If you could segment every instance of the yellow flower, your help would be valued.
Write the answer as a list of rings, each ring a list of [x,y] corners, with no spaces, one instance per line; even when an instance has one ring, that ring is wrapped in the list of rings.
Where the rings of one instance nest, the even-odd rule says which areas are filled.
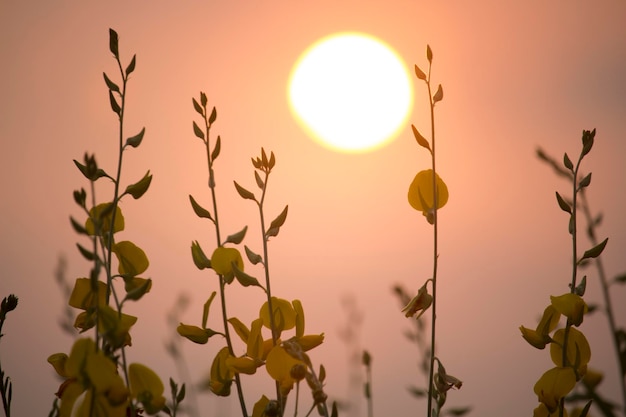
[[[279,336],[282,331],[294,328],[296,324],[296,312],[290,302],[286,300],[274,297],[271,298],[275,330]],[[259,315],[262,320],[263,326],[271,330],[271,323],[268,302],[265,302],[261,307]]]
[[[229,396],[234,375],[233,370],[228,366],[226,362],[230,355],[228,347],[223,347],[217,354],[214,359],[211,367],[210,374],[209,389],[215,394],[219,396]]]
[[[219,275],[222,275],[227,283],[231,283],[234,278],[234,274],[232,264],[235,263],[238,269],[242,271],[244,270],[244,265],[242,257],[239,251],[235,248],[217,247],[213,253],[210,260],[212,269]]]
[[[555,367],[544,373],[534,386],[534,392],[537,394],[539,402],[543,403],[551,414],[558,409],[559,401],[573,389],[576,383],[576,377],[574,371],[571,367]]]
[[[85,227],[86,230],[89,235],[96,235],[96,225],[100,225],[98,236],[104,236],[109,233],[112,218],[113,210],[109,208],[112,203],[103,203],[94,207],[90,210],[88,219],[86,220]],[[115,215],[115,222],[113,230],[113,233],[124,230],[124,219],[120,207],[117,205]]]
[[[560,313],[557,312],[551,304],[544,311],[542,318],[537,326],[536,330],[533,330],[520,326],[523,338],[531,345],[539,349],[544,349],[547,344],[552,340],[549,335],[557,326],[560,318]]]
[[[411,206],[415,209],[422,212],[424,216],[426,216],[428,221],[432,224],[434,207],[433,173],[433,169],[427,169],[419,172],[414,178],[409,188],[408,195],[408,200]],[[437,173],[436,178],[437,200],[437,209],[441,208],[448,202],[448,190],[446,185]]]
[[[543,403],[540,403],[533,413],[533,417],[559,417],[559,411],[558,409],[551,413]],[[567,409],[564,408],[563,413],[563,417],[568,417]]]
[[[584,301],[579,295],[571,293],[567,293],[560,296],[551,296],[551,302],[553,307],[560,313],[566,316],[574,326],[578,326],[582,323],[584,314],[588,312],[588,307]]]
[[[575,368],[579,376],[583,376],[586,372],[586,369],[591,357],[591,352],[589,344],[583,333],[570,326],[567,343],[567,363],[563,363],[563,350],[565,329],[560,329],[556,331],[553,338],[554,342],[550,347],[551,358],[555,365],[560,366],[569,366]]]
[[[128,391],[117,371],[116,366],[101,350],[96,351],[96,346],[93,340],[86,338],[76,340],[69,356],[62,353],[52,354],[47,361],[52,364],[56,372],[66,380],[61,385],[56,395],[61,399],[60,417],[70,417],[77,399],[87,390],[86,396],[79,408],[78,415],[88,415],[92,400],[98,410],[102,410],[107,416],[116,417],[124,417],[126,413],[126,408],[128,401]]]
[[[414,316],[419,310],[419,314],[414,318],[419,319],[421,316],[430,306],[432,304],[433,298],[427,291],[426,282],[419,290],[417,295],[401,310],[405,315],[406,317],[410,317]]]
[[[133,363],[128,368],[131,393],[132,397],[138,400],[143,406],[148,414],[155,414],[162,410],[165,405],[165,397],[163,396],[164,388],[162,381],[154,371],[147,367],[141,364]]]
[[[281,346],[276,346],[268,354],[266,362],[266,370],[271,377],[279,383],[282,396],[283,395],[287,395],[293,387],[293,386],[296,381],[292,376],[291,371],[295,365],[307,367],[305,363],[293,357]]]

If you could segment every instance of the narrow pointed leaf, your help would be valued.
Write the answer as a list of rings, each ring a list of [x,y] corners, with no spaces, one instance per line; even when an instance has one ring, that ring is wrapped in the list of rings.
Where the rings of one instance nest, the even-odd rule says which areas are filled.
[[[571,214],[572,213],[572,209],[568,203],[562,198],[558,192],[556,192],[556,197],[560,208],[564,211]]]
[[[260,189],[263,189],[264,187],[264,182],[258,173],[258,171],[254,170],[255,178],[257,185]]]
[[[72,226],[76,233],[81,234],[88,235],[87,231],[84,226],[77,221],[72,217],[70,215],[70,221]]]
[[[581,154],[581,158],[588,154],[592,148],[596,131],[595,129],[592,131],[583,131],[583,138],[582,136],[583,148]]]
[[[211,154],[211,159],[214,160],[219,156],[221,149],[221,139],[218,135],[215,146]]]
[[[133,55],[133,57],[130,62],[125,71],[125,73],[127,77],[134,71],[136,64],[136,55]]]
[[[234,180],[234,184],[237,191],[242,198],[251,200],[256,201],[256,199],[253,193],[242,187],[235,181]]]
[[[594,258],[598,257],[603,251],[605,248],[608,241],[608,237],[606,239],[597,245],[590,249],[586,251],[581,259]]]
[[[88,250],[78,243],[76,243],[76,245],[79,251],[84,258],[89,261],[93,261],[95,258],[95,257],[94,253]]]
[[[177,403],[181,403],[184,399],[186,394],[186,390],[185,383],[183,383],[180,390],[176,396],[176,399]]]
[[[212,217],[209,211],[204,208],[198,204],[194,198],[190,194],[189,197],[193,209],[196,215],[201,218],[207,218],[212,221],[213,221]]]
[[[582,410],[579,415],[579,417],[587,417],[589,410],[592,404],[593,400],[589,400],[586,404]]]
[[[626,283],[626,273],[624,273],[614,278],[614,281],[617,283],[623,284]]]
[[[563,162],[564,166],[571,171],[572,169],[573,171],[573,164],[567,154],[566,152],[564,155]]]
[[[152,180],[152,176],[148,170],[143,178],[136,183],[128,186],[125,191],[125,194],[130,194],[134,199],[138,199],[143,196],[148,189],[150,185]]]
[[[116,31],[112,29],[109,29],[109,44],[110,50],[113,54],[115,57],[119,59],[118,40],[118,35]]]
[[[127,292],[125,298],[125,299],[129,300],[136,301],[140,300],[145,294],[149,292],[152,286],[152,279],[145,279],[139,287],[133,288],[127,288]]]
[[[245,251],[246,254],[249,261],[254,265],[258,264],[258,263],[262,262],[262,258],[261,255],[257,254],[244,245]]]
[[[204,117],[204,111],[201,105],[197,102],[195,98],[192,98],[193,105],[196,112],[200,114],[200,115]]]
[[[579,190],[586,187],[590,185],[592,173],[590,173],[584,177],[579,183]]]
[[[120,92],[119,86],[108,78],[108,76],[103,72],[104,79],[107,86],[111,91]]]
[[[196,123],[194,120],[193,125],[193,127],[194,133],[197,137],[203,140],[205,139],[205,137],[204,133]]]
[[[270,158],[268,164],[268,168],[271,170],[275,165],[275,156],[273,152],[273,150],[270,155]]]
[[[421,134],[413,124],[412,126],[412,130],[415,138],[418,144],[423,147],[427,149],[432,153],[429,143]]]
[[[234,234],[228,236],[224,243],[223,244],[229,243],[238,244],[243,240],[246,234],[248,226],[245,226],[242,230]]]
[[[443,98],[443,89],[441,84],[439,84],[438,88],[434,96],[433,97],[433,104],[434,104],[442,100]]]
[[[211,268],[211,263],[205,254],[197,241],[193,241],[191,247],[192,257],[193,261],[197,268],[201,270],[207,268]]]
[[[126,145],[136,148],[140,145],[143,139],[145,132],[145,127],[142,128],[142,129],[137,135],[127,138],[126,143]]]
[[[216,295],[215,291],[212,292],[212,293],[205,303],[203,309],[202,328],[206,330],[206,326],[208,318],[210,307],[212,302]]]
[[[112,109],[116,114],[120,115],[121,109],[114,96],[112,91],[109,90],[109,94],[110,104]]]
[[[432,50],[430,46],[431,45],[427,45],[427,53],[426,53],[429,63],[432,62],[433,56]]]
[[[212,124],[215,122],[217,114],[216,112],[216,108],[214,106],[208,120],[210,126]]]
[[[423,80],[425,81],[427,77],[425,73],[416,65],[415,66],[415,73],[418,79]]]
[[[255,286],[262,287],[257,279],[251,276],[240,270],[237,266],[235,262],[232,262],[232,267],[235,277],[240,284],[245,287],[251,286]]]
[[[286,206],[282,212],[271,222],[270,226],[266,232],[266,237],[275,236],[277,236],[280,228],[284,223],[287,217],[288,211],[288,206]]]
[[[207,102],[207,98],[205,93],[203,92],[200,93],[201,99],[201,103],[203,107],[206,107]]]

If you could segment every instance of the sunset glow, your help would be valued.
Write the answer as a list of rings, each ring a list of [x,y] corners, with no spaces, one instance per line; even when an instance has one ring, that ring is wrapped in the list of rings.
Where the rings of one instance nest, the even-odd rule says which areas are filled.
[[[289,100],[293,114],[312,137],[327,147],[346,152],[363,152],[382,146],[393,138],[404,124],[411,109],[413,97],[410,79],[405,65],[392,48],[374,37],[357,33],[340,33],[322,39],[305,51],[294,67],[289,84]]]

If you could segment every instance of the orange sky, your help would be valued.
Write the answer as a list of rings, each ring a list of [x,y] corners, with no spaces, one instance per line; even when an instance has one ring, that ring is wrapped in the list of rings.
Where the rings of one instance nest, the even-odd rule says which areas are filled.
[[[0,115],[1,256],[0,296],[18,294],[21,305],[8,317],[0,349],[4,369],[14,382],[14,415],[46,415],[58,385],[45,358],[51,353],[70,350],[71,341],[56,325],[65,305],[52,276],[60,254],[67,257],[69,279],[87,275],[89,266],[78,256],[67,215],[79,216],[71,191],[86,185],[71,161],[94,151],[101,166],[114,170],[117,128],[101,73],[118,74],[108,49],[108,27],[118,30],[123,62],[137,54],[137,68],[128,87],[127,135],[147,127],[142,147],[127,153],[122,182],[136,181],[149,168],[155,177],[145,198],[122,202],[128,228],[122,235],[144,248],[152,263],[146,274],[154,280],[153,291],[130,312],[139,315],[129,356],[154,367],[165,381],[177,371],[162,347],[171,332],[164,319],[179,294],[187,293],[192,301],[183,320],[198,324],[205,299],[218,286],[212,273],[195,269],[188,250],[192,240],[199,240],[207,251],[215,242],[210,226],[193,215],[187,194],[209,205],[205,162],[200,141],[192,135],[191,123],[195,116],[191,101],[202,89],[219,112],[214,131],[222,136],[222,152],[216,167],[223,228],[230,234],[249,224],[248,246],[261,248],[256,206],[239,198],[231,181],[254,187],[251,159],[262,148],[276,152],[277,164],[270,182],[266,210],[276,214],[289,203],[289,218],[269,248],[274,295],[303,300],[309,332],[326,332],[326,342],[312,356],[328,368],[328,393],[336,399],[348,396],[346,349],[337,332],[347,321],[340,299],[352,294],[364,316],[359,343],[373,354],[375,415],[412,415],[425,405],[410,398],[404,387],[423,378],[417,373],[415,349],[401,334],[409,326],[390,290],[398,282],[415,291],[431,273],[432,229],[406,202],[406,190],[416,172],[429,167],[427,153],[416,145],[408,124],[394,143],[373,153],[356,155],[333,153],[308,139],[290,115],[286,101],[286,82],[293,63],[312,42],[331,33],[350,30],[372,34],[394,47],[410,68],[417,62],[424,68],[426,43],[434,49],[433,81],[444,85],[445,97],[437,108],[438,170],[450,189],[450,202],[440,213],[440,271],[438,315],[439,355],[449,372],[465,382],[462,389],[449,395],[449,405],[473,405],[475,416],[528,415],[537,404],[531,387],[549,364],[548,354],[531,349],[520,337],[518,326],[532,326],[551,296],[568,291],[570,252],[567,220],[554,199],[555,189],[567,194],[569,187],[533,156],[538,144],[560,159],[563,152],[578,154],[582,129],[597,128],[596,145],[582,167],[594,175],[589,194],[594,209],[606,214],[600,235],[610,237],[604,260],[611,277],[626,270],[622,253],[626,245],[625,200],[626,110],[626,6],[621,1],[584,4],[565,2],[431,2],[388,0],[384,1],[253,2],[101,2],[97,5],[67,1],[7,2],[0,4],[1,92]],[[592,343],[592,365],[607,372],[603,392],[618,402],[613,356],[604,317],[597,313],[582,324]],[[259,292],[229,288],[232,314],[251,322],[263,299]],[[213,339],[207,346],[183,345],[195,381],[209,369],[212,356],[223,344]],[[416,83],[416,101],[411,122],[428,132],[425,87]],[[272,394],[266,375],[249,383],[251,405],[260,393]],[[205,413],[225,413],[229,407],[204,394],[198,399]],[[624,288],[614,288],[619,322],[625,327]],[[589,270],[588,301],[601,300],[594,273]]]

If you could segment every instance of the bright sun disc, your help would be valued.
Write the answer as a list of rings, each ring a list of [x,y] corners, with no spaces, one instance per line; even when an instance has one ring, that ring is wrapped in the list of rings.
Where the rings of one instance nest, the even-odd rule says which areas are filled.
[[[391,47],[371,36],[358,33],[340,33],[321,39],[305,51],[293,67],[288,86],[288,96],[291,110],[304,129],[321,144],[332,149],[347,152],[364,152],[381,147],[394,139],[407,120],[412,108],[413,100],[411,78],[403,61]]]

